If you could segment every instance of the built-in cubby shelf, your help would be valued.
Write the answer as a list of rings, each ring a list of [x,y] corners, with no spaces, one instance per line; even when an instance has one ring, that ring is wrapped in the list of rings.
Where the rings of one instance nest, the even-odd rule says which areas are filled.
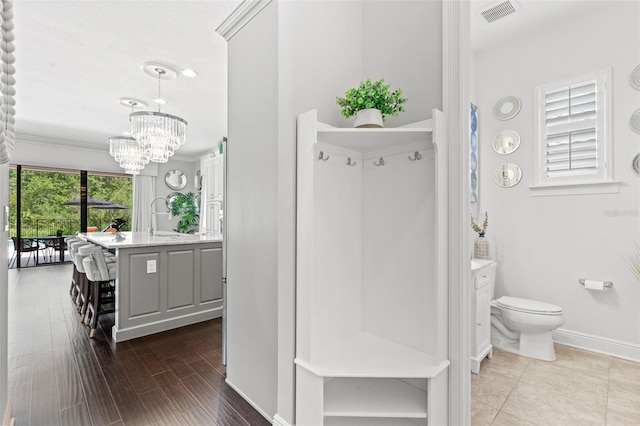
[[[327,377],[379,377],[428,378],[435,377],[448,367],[449,361],[445,359],[439,359],[431,355],[366,332],[361,332],[332,343],[321,349],[314,358],[313,364],[297,358],[295,362],[318,376]]]
[[[412,126],[393,128],[339,128],[323,123],[318,123],[317,135],[318,141],[362,152],[367,151],[375,150],[393,145],[404,145],[424,141],[429,137],[433,130],[432,120],[425,120]]]
[[[447,236],[445,231],[447,216],[447,150],[444,113],[434,109],[432,118],[398,128],[338,128],[317,121],[317,112],[313,110],[298,116],[297,135],[297,159],[296,398],[296,423],[307,426],[422,426],[447,424],[447,293]]]
[[[363,418],[327,417],[324,422],[324,426],[427,426],[427,420],[392,418]]]
[[[427,418],[426,391],[399,379],[346,378],[334,378],[325,384],[324,391],[324,416],[351,417],[411,418]]]

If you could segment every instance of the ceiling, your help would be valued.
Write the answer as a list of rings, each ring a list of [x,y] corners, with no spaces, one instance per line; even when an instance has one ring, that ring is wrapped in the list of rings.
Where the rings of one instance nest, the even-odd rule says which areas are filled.
[[[226,42],[214,30],[242,0],[160,1],[107,0],[91,1],[52,0],[48,1],[14,0],[14,14],[16,41],[16,132],[19,138],[31,136],[49,141],[92,146],[107,149],[106,138],[129,130],[128,114],[132,111],[119,103],[120,98],[136,98],[147,102],[149,111],[158,109],[151,99],[157,98],[158,82],[141,70],[143,62],[161,62],[179,71],[190,67],[199,73],[194,79],[182,76],[162,83],[162,94],[169,102],[161,108],[163,112],[179,116],[188,121],[187,141],[176,154],[176,159],[195,160],[200,155],[213,149],[221,138],[226,135],[227,85]],[[591,8],[606,1],[567,0],[561,1],[519,0],[520,10],[491,24],[483,23],[477,12],[497,1],[471,0],[471,34],[473,50],[480,50],[501,44],[513,42],[514,38],[561,21],[576,10],[585,13]]]
[[[160,111],[182,117],[189,123],[186,142],[176,154],[176,158],[191,159],[214,148],[222,137],[226,135],[227,81],[226,42],[214,29],[240,4],[240,0],[174,1],[44,1],[14,0],[16,60],[16,131],[18,138],[31,136],[59,142],[108,148],[106,138],[129,130],[128,115],[132,110],[120,104],[119,99],[125,97],[141,99],[147,103],[147,110],[158,110],[153,100],[158,95],[158,81],[141,71],[143,62],[161,62],[179,71],[190,67],[199,74],[193,79],[180,75],[175,80],[161,81],[162,97],[168,101]]]

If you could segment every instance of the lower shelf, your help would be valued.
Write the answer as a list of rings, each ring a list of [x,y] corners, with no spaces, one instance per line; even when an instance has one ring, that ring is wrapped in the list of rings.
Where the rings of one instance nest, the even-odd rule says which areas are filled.
[[[324,418],[331,416],[342,417],[413,418],[418,419],[427,417],[427,407],[426,380],[413,379],[412,381],[405,381],[400,379],[346,378],[335,378],[324,384]]]
[[[360,332],[342,340],[326,345],[319,353],[312,357],[312,362],[296,358],[295,363],[316,375],[324,377],[377,377],[430,378],[435,377],[448,367],[449,361],[445,359],[438,359],[431,355],[366,332]]]
[[[342,417],[327,417],[324,421],[324,426],[427,426],[427,422],[426,419],[422,420],[416,419],[386,418],[364,418]]]

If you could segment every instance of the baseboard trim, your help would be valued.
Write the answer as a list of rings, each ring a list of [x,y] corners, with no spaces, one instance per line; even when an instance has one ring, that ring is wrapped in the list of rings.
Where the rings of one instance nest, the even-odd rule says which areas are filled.
[[[226,377],[225,382],[244,399],[266,419],[271,423],[272,421],[271,417],[266,413],[241,391],[231,382]]]
[[[278,414],[276,414],[273,419],[273,420],[272,424],[275,426],[293,426],[293,425],[288,423]]]
[[[640,362],[640,345],[617,340],[564,329],[557,329],[552,332],[553,339],[556,343],[587,350],[637,362]]]

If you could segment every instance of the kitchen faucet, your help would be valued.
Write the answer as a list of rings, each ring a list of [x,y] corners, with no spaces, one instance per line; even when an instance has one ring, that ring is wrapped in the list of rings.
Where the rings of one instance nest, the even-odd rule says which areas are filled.
[[[152,236],[154,235],[153,222],[153,215],[156,214],[168,214],[171,212],[155,212],[154,209],[154,202],[160,199],[165,199],[166,201],[166,196],[157,196],[151,201],[150,206],[151,212],[150,216],[149,235]]]

